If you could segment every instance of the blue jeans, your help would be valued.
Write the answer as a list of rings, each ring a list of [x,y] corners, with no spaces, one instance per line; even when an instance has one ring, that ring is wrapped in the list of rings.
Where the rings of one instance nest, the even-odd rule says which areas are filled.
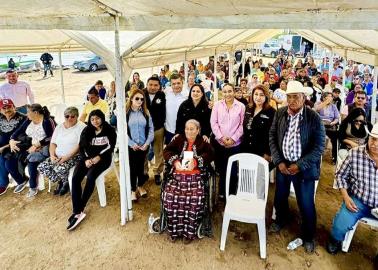
[[[30,188],[37,188],[38,186],[38,171],[37,169],[38,165],[42,162],[28,162],[27,167],[28,165],[29,179],[29,184]]]
[[[277,168],[276,185],[274,204],[276,211],[276,222],[282,226],[286,224],[289,211],[288,199],[290,192],[290,184],[293,182],[297,202],[302,218],[302,238],[306,241],[311,241],[314,239],[316,228],[316,212],[314,199],[315,185],[315,181],[305,180],[303,179],[303,175],[299,173],[295,175],[284,175]]]
[[[347,232],[352,229],[355,224],[362,218],[366,217],[373,218],[371,214],[371,208],[363,203],[362,201],[353,196],[350,196],[358,208],[358,212],[352,212],[348,210],[344,202],[342,204],[333,221],[333,225],[331,231],[331,235],[335,240],[339,241],[343,241]]]
[[[4,187],[5,188],[7,187],[9,183],[9,179],[8,174],[10,174],[15,181],[19,184],[23,183],[24,181],[23,175],[19,172],[18,167],[18,163],[17,159],[13,158],[9,159],[5,159],[1,154],[0,156],[0,187]]]

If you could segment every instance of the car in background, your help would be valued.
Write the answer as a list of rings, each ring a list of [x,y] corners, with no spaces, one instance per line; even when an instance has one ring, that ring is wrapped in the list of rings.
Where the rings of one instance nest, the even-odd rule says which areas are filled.
[[[281,46],[277,44],[271,44],[265,43],[264,45],[263,43],[261,50],[261,54],[264,56],[269,56],[273,58],[277,57],[278,53],[281,48]]]
[[[73,67],[81,71],[89,71],[94,72],[101,69],[105,69],[107,68],[100,56],[91,56],[86,59],[81,61],[76,61],[73,63]]]

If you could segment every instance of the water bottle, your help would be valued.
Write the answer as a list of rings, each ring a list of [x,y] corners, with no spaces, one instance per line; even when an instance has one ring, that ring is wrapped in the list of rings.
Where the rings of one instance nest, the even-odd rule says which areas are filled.
[[[155,220],[153,213],[151,213],[148,219],[148,227],[149,233],[154,233],[153,228],[153,224]]]
[[[295,250],[295,249],[303,244],[303,242],[301,238],[298,238],[294,240],[289,243],[287,247],[288,250]]]

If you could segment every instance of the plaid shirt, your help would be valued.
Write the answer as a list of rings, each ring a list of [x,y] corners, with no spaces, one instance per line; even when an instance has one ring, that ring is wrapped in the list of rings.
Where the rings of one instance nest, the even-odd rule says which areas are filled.
[[[289,161],[294,162],[300,159],[302,152],[301,146],[300,125],[300,121],[302,120],[303,114],[303,107],[300,112],[294,115],[293,116],[289,114],[288,117],[288,125],[283,141],[282,149],[283,153],[285,159]]]
[[[373,208],[378,207],[378,168],[375,162],[370,157],[366,149],[366,146],[359,146],[361,147],[354,148],[349,151],[348,155],[339,168],[336,173],[335,176],[334,188],[344,188],[348,190],[348,194],[353,195],[362,201],[366,205]]]

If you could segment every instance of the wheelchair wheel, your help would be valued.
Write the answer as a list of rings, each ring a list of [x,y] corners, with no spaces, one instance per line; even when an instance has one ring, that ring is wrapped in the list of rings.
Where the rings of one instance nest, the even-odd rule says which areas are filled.
[[[159,233],[161,232],[160,227],[160,217],[159,217],[157,218],[156,218],[152,224],[152,231],[155,233]]]
[[[204,235],[202,231],[202,223],[200,223],[199,227],[198,225],[197,233],[197,237],[200,239],[204,238]]]

